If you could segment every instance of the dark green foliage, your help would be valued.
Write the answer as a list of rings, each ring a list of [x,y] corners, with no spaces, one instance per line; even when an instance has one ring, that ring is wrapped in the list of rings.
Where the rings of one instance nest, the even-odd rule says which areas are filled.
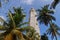
[[[57,31],[60,31],[60,27],[58,27],[55,23],[51,23],[50,26],[51,27],[47,29],[47,34],[51,35],[52,40],[53,40],[54,36],[56,39],[57,40],[57,35],[60,35],[60,33]]]
[[[17,25],[21,24],[22,23],[25,16],[23,13],[23,10],[20,8],[16,9],[15,7],[14,10],[16,12],[14,16],[13,17],[16,24]],[[20,24],[20,22],[21,22],[21,23]]]
[[[56,5],[60,2],[60,0],[54,0],[51,5],[52,6],[50,7],[55,9]]]
[[[43,24],[47,25],[51,22],[50,21],[54,20],[55,21],[56,20],[54,16],[51,15],[55,13],[53,12],[55,11],[51,10],[48,9],[49,5],[44,5],[46,6],[42,7],[42,9],[38,9],[38,13],[39,12],[37,20],[41,23],[45,23]]]
[[[17,27],[19,27],[23,22],[23,20],[25,16],[23,11],[24,10],[20,8],[22,7],[18,8],[13,7],[14,11],[14,12],[13,14],[10,10],[10,14],[11,12],[16,26]],[[12,24],[12,23],[11,22],[11,24]]]

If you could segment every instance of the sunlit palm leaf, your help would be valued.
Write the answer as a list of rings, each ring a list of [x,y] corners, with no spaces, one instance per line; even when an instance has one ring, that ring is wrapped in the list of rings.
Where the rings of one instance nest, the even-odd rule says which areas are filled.
[[[17,30],[22,31],[28,31],[34,28],[30,27],[31,26],[25,26],[27,27],[17,28],[16,27]]]
[[[11,13],[9,13],[9,16],[12,21],[13,25],[14,29],[16,25],[15,24],[13,17]]]
[[[31,38],[31,40],[40,40],[40,35],[37,33],[36,32],[32,26],[27,32],[26,36],[27,34],[27,37]]]

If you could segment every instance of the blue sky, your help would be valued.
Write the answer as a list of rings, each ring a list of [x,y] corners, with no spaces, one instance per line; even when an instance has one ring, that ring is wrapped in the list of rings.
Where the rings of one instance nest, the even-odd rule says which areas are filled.
[[[12,7],[20,7],[21,6],[24,10],[25,11],[27,16],[26,17],[26,21],[28,21],[29,15],[29,11],[31,7],[32,9],[32,7],[36,9],[38,9],[47,4],[51,4],[53,0],[11,0],[7,3],[6,3],[2,1],[2,7],[0,9],[0,17],[4,17],[2,18],[6,19],[6,17],[8,10],[12,10]],[[59,11],[60,7],[60,4],[59,4],[56,6],[55,13],[56,14],[52,15],[56,17],[56,22],[55,22],[59,27],[60,25],[60,21],[59,23],[60,19],[60,9]],[[47,27],[44,25],[39,25],[41,34],[42,34],[46,31]],[[49,40],[52,40],[50,38],[49,36]],[[59,36],[58,39],[59,40],[60,40]],[[54,40],[55,40],[55,39],[54,38]]]

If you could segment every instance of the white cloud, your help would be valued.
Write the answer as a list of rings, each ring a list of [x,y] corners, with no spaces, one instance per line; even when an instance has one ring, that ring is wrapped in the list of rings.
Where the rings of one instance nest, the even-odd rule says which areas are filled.
[[[35,0],[22,0],[22,3],[29,4],[27,5],[32,5],[34,1]]]

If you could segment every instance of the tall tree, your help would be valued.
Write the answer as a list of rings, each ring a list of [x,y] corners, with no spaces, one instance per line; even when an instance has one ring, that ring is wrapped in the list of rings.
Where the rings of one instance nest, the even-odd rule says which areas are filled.
[[[55,23],[51,23],[49,28],[48,28],[46,32],[47,32],[47,34],[51,35],[52,40],[53,40],[54,36],[56,39],[57,40],[57,35],[60,35],[60,33],[57,31],[60,31],[60,27],[58,27]]]
[[[38,16],[37,20],[41,23],[43,23],[47,26],[50,22],[50,21],[54,20],[55,21],[56,20],[54,16],[50,15],[55,13],[54,12],[53,10],[49,10],[49,5],[44,5],[46,6],[42,7],[42,9],[38,9]]]
[[[22,11],[21,8],[16,8],[14,9],[15,12],[12,14],[12,12],[10,12],[8,13],[8,21],[7,22],[4,22],[5,24],[4,25],[6,25],[7,24],[8,28],[7,29],[4,29],[4,28],[0,30],[3,30],[4,29],[5,30],[5,32],[1,34],[4,37],[4,40],[16,40],[17,38],[18,37],[20,40],[25,40],[23,36],[24,36],[23,33],[20,31],[23,30],[23,28],[20,28],[22,26],[23,23],[23,20],[25,16]],[[24,23],[25,25],[26,23]],[[16,36],[18,36],[16,37]],[[15,39],[16,38],[16,39]]]

